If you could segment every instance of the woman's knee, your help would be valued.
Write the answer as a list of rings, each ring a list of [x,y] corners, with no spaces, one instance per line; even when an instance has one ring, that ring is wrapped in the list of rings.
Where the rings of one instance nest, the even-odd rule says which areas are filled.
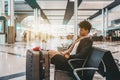
[[[56,51],[53,50],[49,50],[48,52],[50,56],[50,58],[54,57],[56,55]]]

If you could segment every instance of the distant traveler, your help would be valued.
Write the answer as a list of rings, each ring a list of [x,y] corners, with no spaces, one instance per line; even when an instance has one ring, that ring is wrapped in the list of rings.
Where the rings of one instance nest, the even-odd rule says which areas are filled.
[[[27,33],[28,32],[24,31],[23,36],[24,42],[28,41],[27,40]]]

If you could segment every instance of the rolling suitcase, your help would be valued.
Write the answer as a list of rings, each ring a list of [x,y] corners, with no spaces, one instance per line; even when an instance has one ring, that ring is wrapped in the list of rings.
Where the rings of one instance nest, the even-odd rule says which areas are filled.
[[[45,51],[41,51],[43,52],[39,51],[27,50],[26,61],[26,80],[50,80],[50,68],[49,70],[50,66],[50,61],[48,53]]]

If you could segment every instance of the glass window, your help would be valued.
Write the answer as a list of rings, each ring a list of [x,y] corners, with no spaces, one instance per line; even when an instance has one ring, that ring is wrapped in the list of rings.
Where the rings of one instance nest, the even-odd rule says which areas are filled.
[[[2,20],[0,20],[0,33],[4,33],[4,21]]]

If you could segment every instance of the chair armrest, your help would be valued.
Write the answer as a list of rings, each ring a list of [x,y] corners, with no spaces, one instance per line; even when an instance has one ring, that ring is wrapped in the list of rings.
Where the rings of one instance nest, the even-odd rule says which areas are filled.
[[[68,63],[73,70],[74,68],[72,64],[73,61],[84,61],[86,59],[72,59],[68,60]]]
[[[118,59],[114,59],[115,62],[118,63],[119,63],[119,60]]]
[[[81,80],[78,75],[77,72],[78,71],[89,70],[93,70],[97,71],[98,69],[99,68],[90,67],[86,67],[84,68],[80,68],[74,69],[73,74],[74,72],[74,74],[77,79],[77,80]]]
[[[78,68],[73,70],[77,72],[78,71],[89,70],[98,70],[98,68],[90,67],[87,67],[83,68]]]
[[[71,60],[67,60],[71,62],[71,61],[75,61],[84,60],[86,59],[69,59]]]

